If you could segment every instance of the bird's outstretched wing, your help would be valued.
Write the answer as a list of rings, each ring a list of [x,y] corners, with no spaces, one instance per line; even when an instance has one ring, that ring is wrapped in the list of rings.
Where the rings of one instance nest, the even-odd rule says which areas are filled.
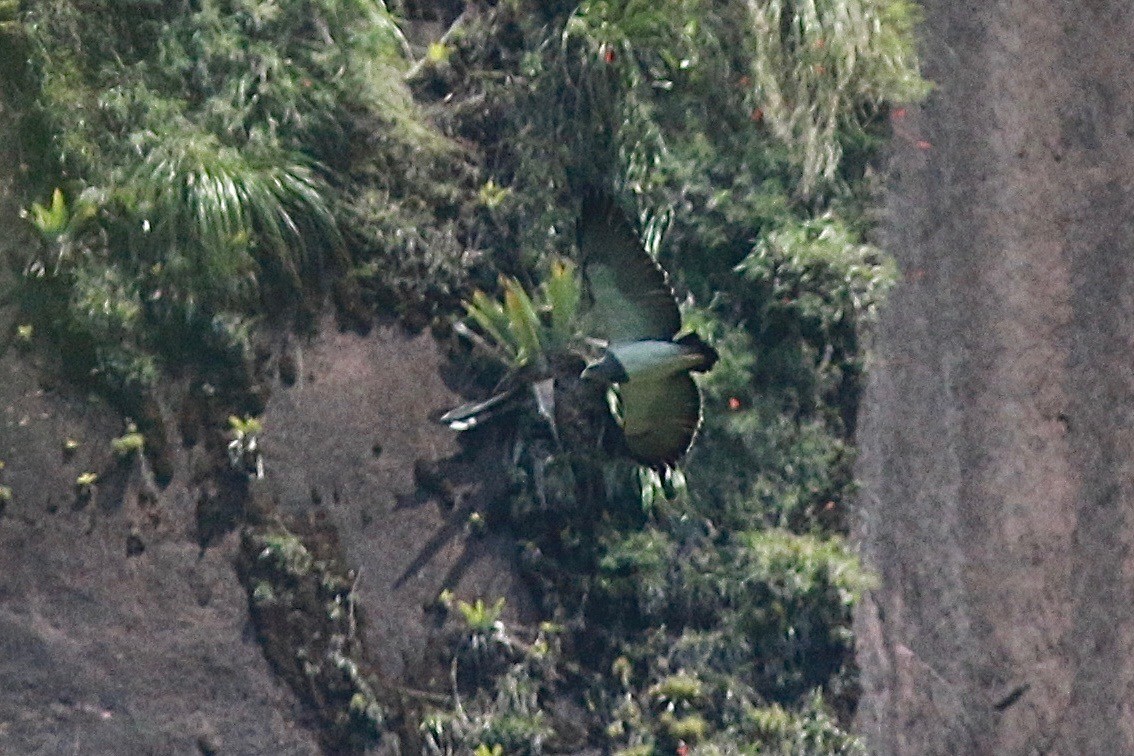
[[[668,341],[680,330],[681,322],[678,306],[664,270],[649,256],[630,222],[609,196],[593,193],[584,198],[578,228],[579,244],[582,255],[584,276],[590,300],[589,316],[595,334],[613,343],[651,339]]]
[[[622,428],[628,453],[637,463],[656,469],[673,465],[691,446],[701,422],[701,396],[695,381],[687,371],[658,380],[630,381],[619,385],[621,404]]]

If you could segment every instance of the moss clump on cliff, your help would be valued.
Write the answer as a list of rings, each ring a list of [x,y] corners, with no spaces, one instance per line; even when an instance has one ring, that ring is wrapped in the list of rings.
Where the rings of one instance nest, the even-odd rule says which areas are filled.
[[[378,742],[389,727],[390,711],[398,700],[380,684],[369,667],[360,629],[361,614],[356,605],[353,574],[338,563],[333,553],[318,556],[307,547],[317,538],[302,539],[278,521],[243,529],[238,567],[249,596],[250,612],[268,660],[320,719],[322,742],[335,753],[356,753]],[[334,542],[325,544],[327,551],[336,551]]]

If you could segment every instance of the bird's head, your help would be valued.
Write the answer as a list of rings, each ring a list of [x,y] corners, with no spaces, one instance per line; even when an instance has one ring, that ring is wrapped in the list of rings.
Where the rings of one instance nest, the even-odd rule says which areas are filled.
[[[623,365],[611,352],[607,351],[600,360],[586,366],[581,375],[581,379],[593,380],[608,384],[628,381],[628,375]]]

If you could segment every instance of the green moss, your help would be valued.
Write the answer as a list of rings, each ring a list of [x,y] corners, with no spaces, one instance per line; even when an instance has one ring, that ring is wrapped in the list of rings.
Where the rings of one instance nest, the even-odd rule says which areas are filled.
[[[125,458],[142,451],[145,444],[145,440],[143,435],[135,430],[133,430],[120,437],[111,440],[111,449],[118,458]]]
[[[690,714],[678,717],[666,712],[661,716],[660,721],[665,732],[671,739],[692,744],[699,742],[705,739],[709,731],[709,724],[700,714]]]
[[[673,705],[678,707],[696,703],[701,699],[703,691],[701,681],[695,676],[683,673],[667,677],[652,686],[649,692],[660,703]]]

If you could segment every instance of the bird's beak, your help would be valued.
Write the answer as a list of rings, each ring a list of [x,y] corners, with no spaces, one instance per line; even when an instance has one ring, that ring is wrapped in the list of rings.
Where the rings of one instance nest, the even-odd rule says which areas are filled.
[[[603,355],[602,359],[588,365],[584,369],[581,374],[582,379],[596,380],[607,384],[623,382],[629,378],[620,362],[608,351]]]

